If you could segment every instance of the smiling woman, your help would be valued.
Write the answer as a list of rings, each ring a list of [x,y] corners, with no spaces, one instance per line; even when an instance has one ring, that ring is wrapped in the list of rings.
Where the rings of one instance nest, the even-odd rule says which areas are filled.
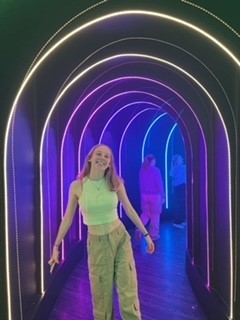
[[[118,201],[122,203],[126,212],[129,217],[145,236],[147,243],[147,252],[151,254],[155,251],[154,244],[141,221],[138,215],[132,206],[127,196],[123,182],[116,172],[112,150],[107,145],[95,145],[87,156],[82,170],[78,179],[72,182],[69,191],[69,198],[66,210],[57,235],[49,263],[52,267],[59,262],[59,246],[71,225],[76,211],[78,202],[82,210],[83,218],[84,223],[88,226],[88,237],[87,241],[88,257],[88,266],[92,297],[94,319],[105,319],[109,320],[113,319],[113,299],[114,287],[115,281],[118,290],[120,310],[123,319],[133,319],[140,320],[141,316],[138,292],[137,278],[131,242],[131,238],[124,225],[118,217],[117,209]]]

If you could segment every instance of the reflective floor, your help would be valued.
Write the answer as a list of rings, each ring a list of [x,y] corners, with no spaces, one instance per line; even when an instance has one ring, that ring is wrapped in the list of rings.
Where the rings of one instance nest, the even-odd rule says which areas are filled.
[[[185,255],[186,235],[185,226],[183,229],[175,228],[171,222],[162,222],[160,239],[156,241],[156,253],[150,256],[144,252],[144,242],[138,242],[132,235],[132,240],[138,275],[140,300],[141,304],[142,320],[191,320],[207,320],[193,293],[185,271]],[[62,290],[47,320],[93,320],[91,299],[87,267],[86,257],[80,264],[76,266]],[[120,320],[121,316],[119,315],[117,297],[115,292],[115,319]]]

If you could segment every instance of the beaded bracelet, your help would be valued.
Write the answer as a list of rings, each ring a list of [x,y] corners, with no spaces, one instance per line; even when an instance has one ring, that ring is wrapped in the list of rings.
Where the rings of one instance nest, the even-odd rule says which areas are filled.
[[[143,235],[145,236],[143,237],[147,237],[149,234],[149,233],[147,233]]]

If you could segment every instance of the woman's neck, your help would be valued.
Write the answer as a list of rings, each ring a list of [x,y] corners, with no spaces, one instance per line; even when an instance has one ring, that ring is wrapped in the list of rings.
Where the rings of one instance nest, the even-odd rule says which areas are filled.
[[[88,178],[92,180],[100,180],[104,178],[104,172],[102,172],[90,171]]]

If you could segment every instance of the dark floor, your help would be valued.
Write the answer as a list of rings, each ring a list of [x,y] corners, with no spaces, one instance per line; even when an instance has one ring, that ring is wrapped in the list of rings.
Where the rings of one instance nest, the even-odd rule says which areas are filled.
[[[193,293],[185,271],[185,254],[186,234],[185,229],[175,229],[170,222],[161,222],[161,237],[156,243],[156,253],[153,255],[149,255],[144,252],[142,244],[133,239],[133,245],[138,275],[140,300],[141,304],[142,320],[158,320],[162,319],[167,320],[207,320]],[[61,292],[47,320],[93,320],[92,308],[86,259],[84,259],[73,271]],[[118,310],[118,306],[116,294],[115,295],[116,320],[121,320]]]

